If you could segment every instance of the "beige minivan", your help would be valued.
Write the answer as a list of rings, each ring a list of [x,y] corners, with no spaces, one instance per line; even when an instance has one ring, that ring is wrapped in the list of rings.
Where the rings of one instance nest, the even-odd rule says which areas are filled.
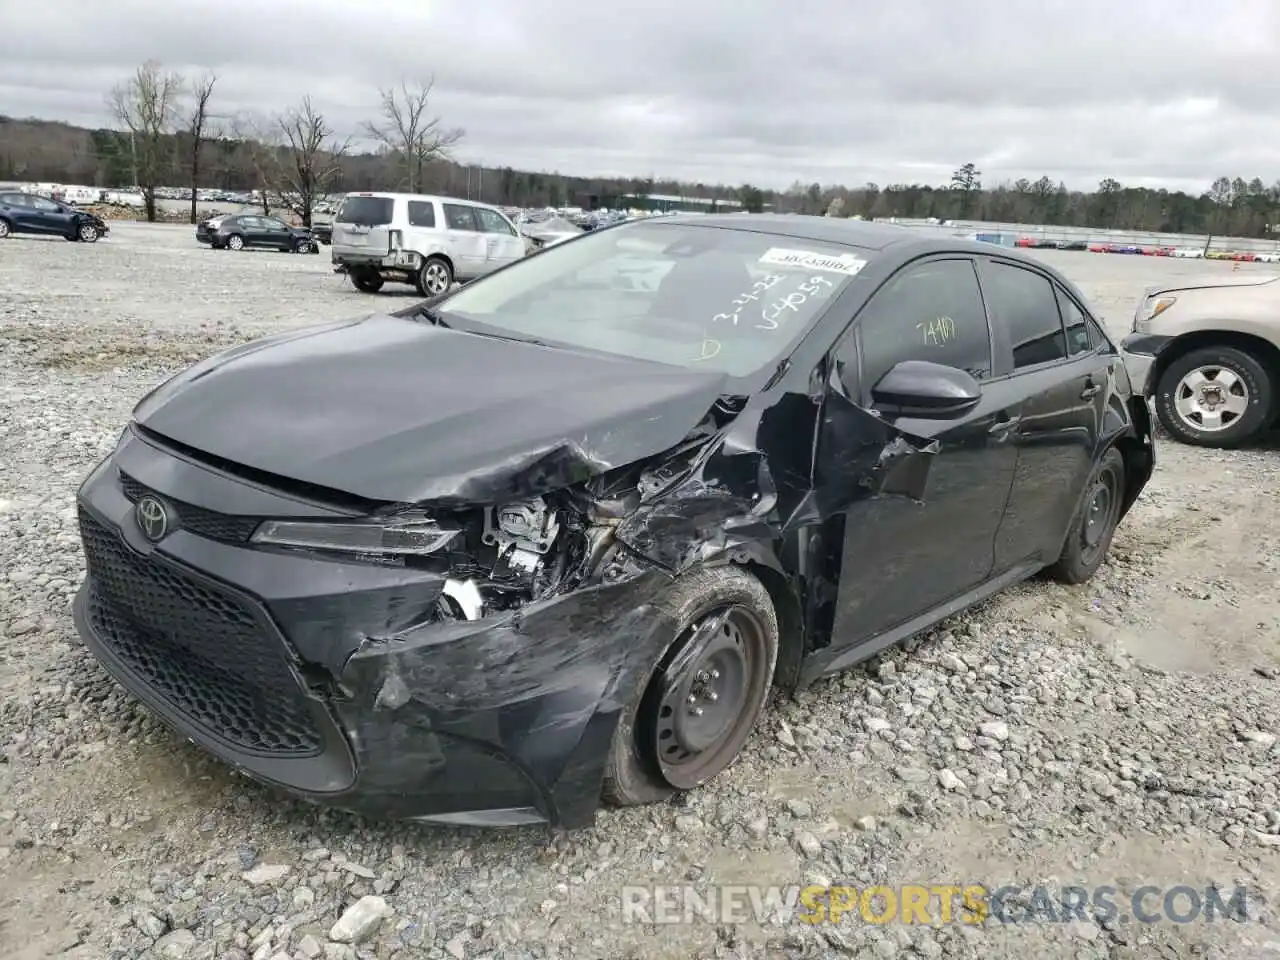
[[[375,293],[388,281],[414,285],[423,296],[434,296],[448,291],[454,282],[467,282],[524,257],[527,245],[511,221],[493,207],[465,200],[417,194],[360,192],[347,194],[332,224],[331,259],[336,271],[346,273],[360,291]]]
[[[1203,281],[1189,281],[1183,286],[1148,288],[1135,313],[1131,333],[1120,346],[1134,389],[1141,389],[1153,402],[1159,421],[1174,438],[1188,444],[1221,448],[1235,447],[1256,439],[1280,420],[1280,275],[1232,276]]]

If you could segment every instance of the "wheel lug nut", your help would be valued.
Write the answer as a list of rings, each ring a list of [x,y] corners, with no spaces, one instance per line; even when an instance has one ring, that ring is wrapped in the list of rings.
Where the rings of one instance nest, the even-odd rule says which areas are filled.
[[[712,669],[710,672],[710,678],[714,680],[720,678],[720,673],[718,669]]]
[[[718,694],[713,691],[707,695],[707,699],[712,702],[716,702],[718,699]]]
[[[698,699],[696,695],[691,693],[687,698],[687,702],[692,705],[692,704],[696,704]]]
[[[703,709],[699,707],[695,707],[691,712],[695,717],[699,717],[703,715]]]

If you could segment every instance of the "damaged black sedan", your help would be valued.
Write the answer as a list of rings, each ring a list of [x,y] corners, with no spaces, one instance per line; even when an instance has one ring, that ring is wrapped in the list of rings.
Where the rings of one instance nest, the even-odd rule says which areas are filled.
[[[1056,272],[1017,252],[875,224],[814,217],[717,215],[633,222],[591,233],[416,307],[266,338],[201,362],[144,397],[114,451],[86,480],[77,499],[88,573],[74,609],[82,637],[112,675],[183,735],[256,779],[366,815],[459,823],[588,825],[600,803],[651,802],[703,784],[734,762],[774,689],[793,690],[854,663],[1042,569],[1071,584],[1090,578],[1154,467],[1149,410],[1132,392],[1120,357],[1076,288]]]

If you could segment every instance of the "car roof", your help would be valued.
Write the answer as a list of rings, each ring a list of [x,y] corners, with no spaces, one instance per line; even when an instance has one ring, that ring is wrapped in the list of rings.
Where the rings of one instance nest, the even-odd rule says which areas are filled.
[[[882,222],[797,214],[730,214],[671,215],[654,218],[644,218],[630,223],[665,223],[728,229],[794,239],[835,244],[863,250],[891,252],[895,258],[903,260],[933,252],[956,252],[999,257],[1024,263],[1057,276],[1059,271],[1017,249],[954,236],[941,236],[929,231]]]
[[[376,191],[358,191],[349,193],[342,199],[355,198],[382,198],[396,200],[402,199],[409,200],[424,200],[437,201],[477,207],[491,207],[491,205],[461,198],[443,196],[412,193],[384,192]]]

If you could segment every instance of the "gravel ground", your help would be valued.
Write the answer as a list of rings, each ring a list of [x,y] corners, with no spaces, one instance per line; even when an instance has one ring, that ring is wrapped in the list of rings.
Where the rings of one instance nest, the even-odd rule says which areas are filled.
[[[1036,581],[1011,591],[901,650],[772,708],[739,764],[681,804],[603,813],[594,829],[556,838],[539,829],[493,832],[365,822],[290,801],[240,778],[170,734],[110,681],[75,639],[68,606],[83,572],[72,499],[77,484],[113,444],[136,399],[164,377],[212,351],[269,331],[407,301],[410,294],[370,299],[331,274],[326,254],[222,253],[198,248],[188,227],[117,224],[110,239],[93,246],[36,239],[0,243],[0,525],[0,943],[7,958],[357,958],[662,957],[1280,957],[1280,934],[1271,904],[1280,892],[1280,657],[1278,446],[1222,454],[1163,443],[1156,477],[1118,534],[1109,561],[1090,585],[1072,589]],[[829,884],[1115,885],[1124,895],[1142,885],[1249,886],[1248,922],[876,925],[850,915],[839,926],[781,922],[644,924],[626,922],[619,907],[624,884]],[[1092,295],[1113,334],[1122,335],[1142,287],[1168,277],[1229,272],[1229,264],[1063,253],[1049,255]]]

